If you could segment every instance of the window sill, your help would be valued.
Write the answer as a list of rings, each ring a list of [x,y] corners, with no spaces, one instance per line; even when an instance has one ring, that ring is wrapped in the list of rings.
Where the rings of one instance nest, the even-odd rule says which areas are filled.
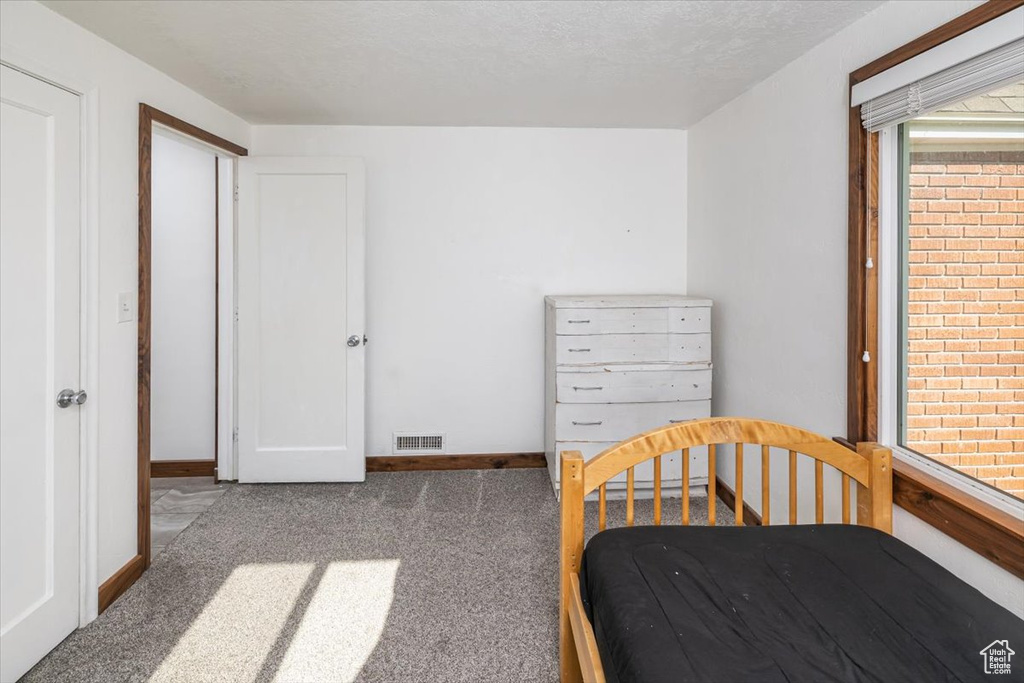
[[[1024,579],[1024,520],[979,499],[969,493],[944,482],[902,459],[893,458],[893,503],[965,546],[1018,577]],[[848,447],[853,447],[847,440],[837,437],[836,441]]]
[[[958,542],[1020,578],[1024,579],[1024,521],[938,479],[905,461],[893,459],[893,502]]]

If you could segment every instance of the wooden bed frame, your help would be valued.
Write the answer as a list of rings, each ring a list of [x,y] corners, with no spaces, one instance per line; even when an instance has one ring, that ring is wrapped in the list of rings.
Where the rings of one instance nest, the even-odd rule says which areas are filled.
[[[892,482],[891,451],[874,443],[859,443],[855,452],[823,436],[784,424],[744,418],[714,418],[676,424],[654,429],[613,446],[586,463],[578,450],[561,452],[560,619],[560,676],[562,683],[603,683],[605,679],[595,636],[583,607],[578,576],[584,547],[584,497],[596,489],[599,493],[598,512],[599,530],[606,529],[606,481],[622,472],[627,472],[626,505],[626,526],[634,525],[634,467],[653,458],[654,484],[654,525],[661,524],[661,455],[682,450],[681,524],[689,524],[689,448],[708,445],[708,515],[711,526],[715,521],[715,453],[717,444],[736,444],[735,524],[743,525],[743,445],[753,444],[761,446],[762,525],[770,524],[769,468],[772,448],[789,452],[789,524],[797,524],[797,455],[806,455],[815,461],[815,523],[824,523],[823,466],[828,465],[842,472],[842,523],[850,523],[850,480],[856,482],[857,523],[892,533]]]

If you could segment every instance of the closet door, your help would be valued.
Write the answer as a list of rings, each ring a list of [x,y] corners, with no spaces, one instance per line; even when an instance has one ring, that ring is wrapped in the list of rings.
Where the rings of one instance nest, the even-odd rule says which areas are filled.
[[[330,157],[247,157],[239,160],[238,321],[238,478],[240,482],[301,482],[362,481],[365,477],[364,430],[364,170],[360,160]]]
[[[80,448],[82,412],[91,409],[82,386],[80,280],[81,271],[80,132],[80,99],[76,95],[5,66],[0,66],[0,681],[15,681],[79,625]]]

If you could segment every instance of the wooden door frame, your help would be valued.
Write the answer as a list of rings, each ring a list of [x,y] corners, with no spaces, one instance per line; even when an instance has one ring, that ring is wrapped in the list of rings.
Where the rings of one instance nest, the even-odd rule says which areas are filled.
[[[141,559],[138,575],[151,565],[150,495],[151,463],[151,433],[150,394],[151,349],[152,223],[152,145],[153,127],[155,123],[231,155],[241,157],[249,155],[247,149],[144,103],[139,104],[139,160],[138,167],[139,235],[138,250],[139,272],[137,309],[138,313],[138,431],[137,440],[138,484],[138,507],[137,552]],[[127,589],[136,576],[120,590]]]

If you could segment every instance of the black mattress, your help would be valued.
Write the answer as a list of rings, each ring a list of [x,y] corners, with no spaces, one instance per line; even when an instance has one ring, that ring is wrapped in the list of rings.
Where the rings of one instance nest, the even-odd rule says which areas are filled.
[[[767,527],[638,527],[607,530],[595,536],[586,547],[580,572],[582,597],[596,635],[607,680],[621,682],[775,682],[874,681],[920,683],[937,681],[1020,680],[1024,667],[1024,622],[903,542],[874,529],[848,525]],[[1005,640],[1020,653],[1010,676],[985,676],[980,651],[995,640]]]

